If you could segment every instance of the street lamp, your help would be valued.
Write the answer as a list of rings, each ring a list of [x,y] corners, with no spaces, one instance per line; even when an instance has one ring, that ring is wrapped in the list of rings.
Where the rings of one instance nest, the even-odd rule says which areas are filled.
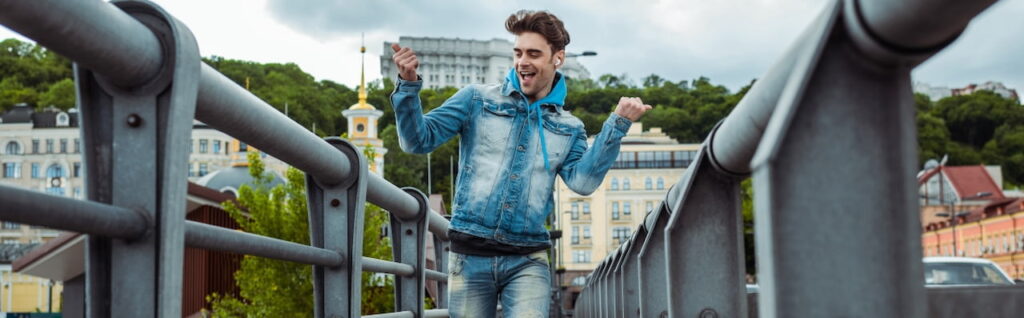
[[[583,56],[596,56],[598,52],[592,51],[584,51],[581,53],[566,53],[566,58],[578,57]]]
[[[953,238],[953,242],[954,256],[956,256],[960,253],[957,242],[958,242],[956,233],[957,218],[968,215],[969,211],[954,212],[960,208],[960,202],[966,200],[971,200],[983,198],[993,194],[990,192],[979,192],[972,196],[961,198],[960,199],[949,203],[950,208],[949,213],[936,213],[935,216],[942,217],[949,217],[951,223]],[[956,205],[954,209],[954,204]]]

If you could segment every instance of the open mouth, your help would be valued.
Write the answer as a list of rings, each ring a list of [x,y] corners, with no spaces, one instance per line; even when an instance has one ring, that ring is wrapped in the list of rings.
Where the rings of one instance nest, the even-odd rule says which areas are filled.
[[[523,86],[529,86],[533,81],[536,75],[536,72],[524,71],[520,71],[519,74],[521,81]]]

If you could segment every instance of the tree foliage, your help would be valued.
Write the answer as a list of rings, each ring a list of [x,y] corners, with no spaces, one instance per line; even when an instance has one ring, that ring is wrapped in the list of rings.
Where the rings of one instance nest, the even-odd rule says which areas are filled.
[[[240,269],[235,274],[235,279],[240,291],[239,295],[212,295],[208,296],[214,317],[308,317],[313,310],[312,267],[308,265],[253,256],[244,256]],[[274,176],[266,171],[257,151],[248,154],[250,176],[254,179],[252,186],[241,185],[237,201],[226,201],[223,206],[244,232],[271,237],[306,245],[310,243],[304,173],[291,167],[286,173],[286,182],[272,188],[268,187]],[[388,215],[378,207],[368,204],[365,213],[365,225],[363,243],[363,256],[391,260],[390,240],[382,235],[382,229],[388,222]],[[363,284],[362,305],[364,315],[393,311],[393,280],[363,272]]]

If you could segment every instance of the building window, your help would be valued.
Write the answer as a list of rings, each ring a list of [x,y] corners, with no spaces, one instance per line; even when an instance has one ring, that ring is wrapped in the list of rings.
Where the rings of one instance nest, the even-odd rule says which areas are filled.
[[[60,140],[60,153],[67,153],[68,146],[67,139],[63,138],[61,139]]]
[[[80,178],[81,176],[81,163],[79,162],[74,162],[73,164],[72,177],[75,178]]]
[[[207,163],[200,163],[199,166],[199,173],[198,171],[200,177],[205,176],[207,173],[208,175],[208,168]]]
[[[16,155],[21,154],[21,151],[20,146],[17,142],[13,141],[10,141],[6,146],[6,154],[11,155]]]
[[[76,153],[80,153],[81,151],[80,144],[80,139],[76,138],[74,140],[74,152]]]
[[[239,141],[239,152],[246,152],[248,151],[247,147],[247,144],[243,142]]]
[[[189,177],[193,177],[195,176],[194,171],[194,165],[191,161],[188,165],[188,175]]]
[[[578,220],[579,218],[579,203],[575,202],[573,202],[572,204],[571,202],[571,207],[570,212],[572,221],[573,220]]]
[[[63,167],[57,164],[52,164],[47,170],[47,185],[46,192],[51,194],[63,196],[65,193],[63,185],[65,174]]]
[[[585,286],[586,284],[586,276],[578,276],[574,278],[573,279],[571,283],[571,284],[575,286]]]
[[[582,264],[589,263],[590,263],[591,256],[591,252],[589,251],[584,251],[576,250],[578,251],[573,251],[573,257],[574,263]]]
[[[572,229],[571,240],[571,244],[579,244],[580,240],[579,233],[580,235],[579,230],[580,230],[578,226],[573,226]]]
[[[663,177],[658,177],[657,182],[657,189],[659,190],[663,190],[664,188],[664,181]]]
[[[53,153],[54,151],[54,144],[53,139],[47,139],[46,142],[46,153]]]
[[[615,227],[613,230],[613,242],[617,244],[621,244],[626,241],[629,237],[630,233],[630,229],[627,227]]]
[[[212,153],[215,154],[219,154],[220,152],[221,146],[221,142],[218,140],[214,140],[213,142],[213,146]]]
[[[3,222],[2,223],[2,229],[5,230],[15,230],[20,229],[21,225],[17,223],[5,221]]]
[[[618,190],[619,186],[618,179],[613,177],[611,181],[610,188],[610,190]]]
[[[586,203],[583,203],[583,214],[590,214],[590,205],[588,202],[584,202]]]
[[[73,197],[77,199],[82,199],[82,188],[80,187],[74,187],[73,190]]]
[[[3,178],[20,178],[20,163],[3,163]]]
[[[591,237],[590,226],[585,226],[587,225],[583,226],[583,239],[590,239]]]
[[[59,113],[56,117],[56,125],[61,127],[68,126],[69,124],[69,116],[65,113],[61,112],[63,113]]]
[[[201,139],[199,142],[199,152],[202,153],[207,153],[208,151],[208,140],[206,139]]]
[[[630,183],[630,179],[628,178],[624,178],[623,181],[623,187],[622,185],[623,190],[630,190],[631,188]]]
[[[626,215],[630,215],[631,213],[631,202],[627,202],[629,201],[623,203],[623,214]]]
[[[40,164],[38,163],[32,163],[31,166],[31,178],[37,179],[42,177],[40,173]]]
[[[644,186],[645,190],[652,190],[653,188],[652,180],[650,177],[646,177],[645,179]]]
[[[37,139],[33,139],[32,142],[32,153],[34,153],[38,154],[39,152],[39,140]]]
[[[612,211],[611,216],[612,220],[618,220],[620,217],[619,212],[620,214],[619,207],[619,203],[617,202],[612,202]]]

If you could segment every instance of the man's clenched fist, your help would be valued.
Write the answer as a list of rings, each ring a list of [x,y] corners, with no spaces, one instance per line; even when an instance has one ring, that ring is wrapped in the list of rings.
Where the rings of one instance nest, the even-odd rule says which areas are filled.
[[[635,122],[648,110],[652,109],[652,106],[644,104],[643,103],[640,98],[634,97],[621,97],[617,106],[614,112],[620,116],[630,120],[630,121]]]
[[[404,80],[409,81],[414,81],[418,79],[416,71],[418,67],[419,63],[414,51],[410,48],[407,47],[403,48],[394,42],[391,47],[394,51],[393,60],[397,67],[399,72],[399,76]]]

